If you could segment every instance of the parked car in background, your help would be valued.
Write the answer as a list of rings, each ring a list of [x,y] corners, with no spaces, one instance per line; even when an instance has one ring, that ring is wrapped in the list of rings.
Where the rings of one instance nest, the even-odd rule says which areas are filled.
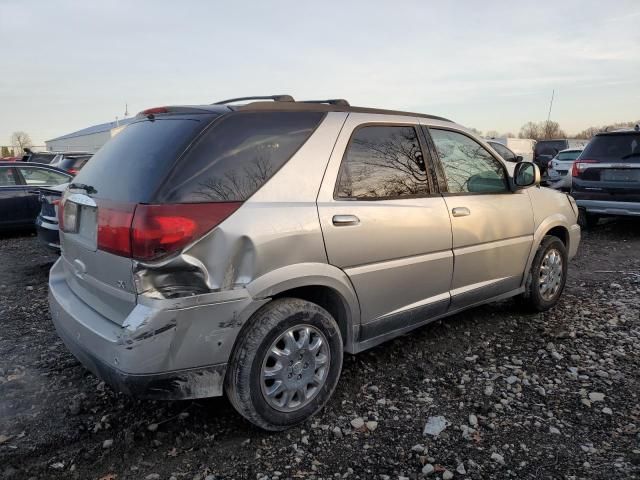
[[[572,148],[583,148],[586,144],[588,140],[574,139],[552,139],[550,140],[540,140],[536,142],[534,149],[533,162],[539,167],[544,179],[547,175],[548,164],[560,151]]]
[[[574,149],[566,149],[561,151],[548,163],[547,178],[548,187],[568,192],[571,190],[572,177],[571,174],[573,163],[579,156],[583,150],[582,148],[576,148]]]
[[[46,247],[57,252],[60,248],[59,231],[58,206],[60,202],[62,194],[69,184],[65,183],[60,185],[52,187],[43,187],[39,188],[40,211],[36,219],[36,227],[38,238]]]
[[[200,106],[159,107],[143,111],[125,129],[101,148],[64,193],[60,206],[62,255],[50,271],[49,300],[53,321],[62,340],[83,364],[118,390],[143,397],[172,399],[227,395],[238,412],[263,429],[282,430],[308,419],[326,404],[339,380],[344,352],[358,353],[439,318],[488,302],[517,295],[528,308],[543,312],[557,304],[565,285],[568,261],[575,255],[580,239],[575,202],[567,194],[537,187],[541,174],[532,162],[505,163],[483,140],[448,119],[426,115],[349,106],[345,100],[297,102],[289,96],[276,96],[273,102],[258,101],[238,106],[238,99]]]
[[[51,165],[64,170],[73,175],[76,175],[93,155],[92,153],[82,152],[65,152],[57,155],[55,159],[51,163]]]
[[[58,185],[69,182],[72,177],[68,172],[47,165],[37,164],[25,164],[13,162],[0,162],[0,229],[5,230],[17,228],[33,227],[40,208],[38,188]]]
[[[571,194],[575,198],[580,210],[580,224],[585,227],[595,225],[601,216],[633,216],[640,217],[640,124],[636,128],[597,133],[591,140],[574,164],[572,170],[572,185]]]
[[[44,164],[50,164],[54,160],[58,153],[54,152],[35,152],[28,148],[24,149],[25,154],[22,158],[22,161],[26,162],[30,162]]]
[[[500,143],[492,140],[487,140],[487,142],[505,161],[514,162],[519,162],[523,160],[523,157],[515,154],[512,150]]]
[[[0,162],[13,162],[18,161],[22,159],[22,157],[10,156],[8,157],[6,157],[0,158]]]

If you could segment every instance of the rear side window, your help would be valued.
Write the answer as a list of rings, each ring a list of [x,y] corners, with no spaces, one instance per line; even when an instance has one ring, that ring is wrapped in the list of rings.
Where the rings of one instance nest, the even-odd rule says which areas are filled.
[[[504,165],[497,160],[479,143],[463,134],[451,131],[449,130],[429,129],[444,170],[449,193],[500,193],[509,191]]]
[[[217,115],[200,114],[188,116],[173,115],[164,117],[158,116],[152,120],[146,118],[128,125],[117,135],[108,141],[92,158],[74,179],[74,183],[84,184],[92,187],[97,191],[93,195],[98,198],[108,199],[120,202],[143,203],[150,203],[155,192],[164,178],[180,156],[194,139]]]
[[[415,128],[411,126],[365,126],[356,130],[352,137],[342,162],[336,192],[336,198],[375,199],[383,199],[422,196],[431,194],[425,161]]]
[[[7,186],[12,186],[17,185],[17,180],[13,168],[0,168],[0,187]]]
[[[323,112],[261,112],[232,114],[222,119],[205,132],[173,170],[158,193],[158,200],[163,203],[221,202],[232,201],[244,201],[256,191],[283,166],[306,141],[324,117]]]
[[[609,134],[594,137],[585,148],[580,158],[608,162],[640,162],[640,134],[621,134],[617,135]]]

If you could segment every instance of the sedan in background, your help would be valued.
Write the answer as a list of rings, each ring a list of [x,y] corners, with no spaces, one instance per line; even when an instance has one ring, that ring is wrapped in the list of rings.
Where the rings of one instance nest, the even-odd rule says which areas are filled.
[[[47,165],[32,163],[27,164],[11,162],[0,162],[0,230],[7,230],[33,227],[41,208],[39,198],[39,187],[51,187],[69,182],[74,176],[67,172]]]
[[[547,182],[549,187],[555,189],[567,192],[571,190],[571,172],[574,161],[579,157],[583,150],[582,148],[575,148],[573,149],[566,149],[561,151],[548,163],[547,174]]]
[[[53,187],[39,189],[39,198],[41,209],[36,221],[36,226],[38,238],[46,247],[57,252],[60,250],[58,211],[58,207],[63,193],[70,184],[67,183]]]

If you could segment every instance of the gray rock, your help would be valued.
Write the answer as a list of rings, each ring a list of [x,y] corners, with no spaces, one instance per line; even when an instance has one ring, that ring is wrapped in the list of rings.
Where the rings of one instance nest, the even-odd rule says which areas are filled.
[[[103,441],[102,447],[105,449],[111,448],[114,442],[114,440],[112,439],[108,439]]]
[[[502,465],[504,465],[505,464],[504,457],[496,452],[495,452],[491,454],[491,460],[492,460]]]
[[[428,418],[428,419],[423,432],[423,435],[428,435],[436,437],[449,426],[452,424],[443,416],[433,416]]]
[[[350,423],[353,428],[357,430],[362,428],[365,424],[365,422],[362,417],[358,417],[354,419],[350,421]]]
[[[595,403],[596,402],[600,402],[604,401],[605,395],[605,394],[598,392],[592,392],[588,395],[590,401]]]
[[[435,467],[431,464],[426,464],[422,469],[422,474],[425,475],[430,475],[435,472]]]

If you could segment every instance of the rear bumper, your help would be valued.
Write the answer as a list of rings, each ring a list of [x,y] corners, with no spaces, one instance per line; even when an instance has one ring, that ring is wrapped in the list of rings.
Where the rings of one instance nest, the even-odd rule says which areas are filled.
[[[142,304],[137,304],[121,326],[98,313],[72,292],[67,283],[60,259],[51,270],[49,284],[49,304],[54,325],[64,343],[83,365],[118,391],[143,398],[166,399],[191,399],[222,395],[227,363],[240,328],[257,303],[243,291],[237,293],[241,298],[178,309],[180,301],[159,301],[165,308],[156,309]]]
[[[600,200],[590,200],[576,199],[576,202],[579,207],[586,209],[587,212],[595,214],[605,215],[628,216],[640,216],[640,202],[624,202]]]
[[[38,239],[47,247],[56,251],[60,250],[59,230],[58,223],[49,222],[46,217],[38,216],[36,219],[36,227]]]

